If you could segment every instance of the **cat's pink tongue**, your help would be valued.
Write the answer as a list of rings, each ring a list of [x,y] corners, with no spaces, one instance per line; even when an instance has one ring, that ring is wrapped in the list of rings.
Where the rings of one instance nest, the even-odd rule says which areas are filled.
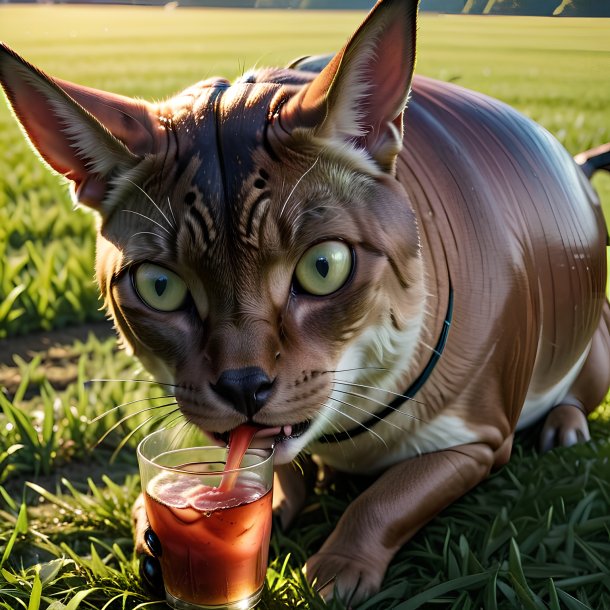
[[[260,428],[245,424],[237,427],[230,432],[229,448],[225,470],[219,489],[223,491],[228,491],[233,488],[237,474],[237,469],[254,436]]]

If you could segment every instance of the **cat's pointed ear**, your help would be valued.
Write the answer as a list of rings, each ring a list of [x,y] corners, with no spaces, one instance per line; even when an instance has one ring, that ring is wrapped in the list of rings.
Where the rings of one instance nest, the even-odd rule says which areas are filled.
[[[321,137],[348,141],[359,147],[365,149],[384,171],[393,171],[396,156],[402,146],[402,116],[409,94],[415,61],[417,0],[380,0],[345,46],[310,84],[281,108],[279,118],[282,129],[289,133],[298,128],[313,129]]]
[[[0,43],[0,82],[6,93],[8,100],[32,145],[52,168],[72,181],[76,200],[104,213],[103,203],[112,174],[134,167],[145,154],[154,151],[153,108],[142,102],[51,78],[27,62],[6,46]]]

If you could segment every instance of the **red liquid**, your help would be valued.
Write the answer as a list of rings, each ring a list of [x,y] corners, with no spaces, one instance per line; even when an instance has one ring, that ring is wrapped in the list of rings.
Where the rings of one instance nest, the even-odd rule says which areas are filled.
[[[272,492],[259,488],[236,485],[232,490],[222,490],[197,484],[191,489],[181,489],[178,497],[178,482],[164,485],[162,481],[155,489],[156,499],[145,493],[146,508],[151,526],[160,539],[163,551],[160,558],[166,590],[180,600],[203,605],[218,605],[248,598],[262,587],[266,573],[271,525],[271,510]]]

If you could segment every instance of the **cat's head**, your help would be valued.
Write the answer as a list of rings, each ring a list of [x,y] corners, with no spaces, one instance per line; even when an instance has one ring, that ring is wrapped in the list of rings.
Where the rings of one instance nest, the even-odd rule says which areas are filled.
[[[395,175],[395,162],[402,143],[402,117],[410,86],[414,61],[416,1],[392,0],[379,3],[351,39],[319,75],[291,70],[266,70],[248,74],[231,85],[222,78],[201,82],[164,103],[150,104],[49,78],[4,47],[0,55],[0,77],[16,116],[46,163],[71,181],[75,199],[100,214],[96,273],[105,302],[125,343],[160,381],[176,384],[176,397],[186,418],[207,431],[223,433],[246,421],[254,421],[279,438],[278,460],[287,461],[323,432],[339,431],[366,417],[349,407],[350,397],[364,391],[338,383],[373,382],[391,384],[412,356],[423,316],[424,288],[415,215]]]

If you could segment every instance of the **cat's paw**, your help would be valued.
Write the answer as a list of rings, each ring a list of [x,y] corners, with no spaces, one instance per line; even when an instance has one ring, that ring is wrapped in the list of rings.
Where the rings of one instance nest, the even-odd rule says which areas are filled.
[[[547,416],[541,433],[539,445],[542,452],[545,452],[560,446],[567,447],[582,442],[587,442],[590,438],[588,423],[584,410],[579,404],[565,403],[557,406],[552,409]]]
[[[276,499],[276,495],[274,492],[273,505],[273,513],[274,521],[281,529],[283,531],[287,530],[294,521],[301,510],[302,506],[301,502],[292,501],[288,498],[284,497]]]
[[[145,589],[156,597],[160,598],[164,597],[165,590],[162,571],[160,562],[158,558],[160,556],[161,548],[158,539],[152,530],[148,529],[146,537],[147,541],[150,550],[157,549],[151,554],[140,554],[139,567],[140,578]]]
[[[333,597],[337,597],[349,608],[367,599],[380,590],[388,563],[382,562],[375,562],[366,557],[358,557],[330,552],[321,551],[310,557],[305,566],[306,577],[323,599],[330,601]]]
[[[131,514],[133,526],[135,550],[137,555],[152,555],[152,552],[146,542],[146,532],[149,530],[150,526],[146,512],[145,507],[143,494],[140,494],[134,503]]]
[[[162,552],[160,541],[151,528],[146,514],[143,495],[141,493],[132,507],[132,519],[134,530],[134,544],[136,553],[139,558],[139,565],[140,577],[143,585],[151,593],[157,597],[164,597],[164,592],[163,579],[159,558]]]
[[[278,484],[277,479],[274,484],[273,501],[273,512],[274,520],[280,527],[282,531],[287,530],[292,524],[304,506],[307,492],[304,486],[296,485],[287,493],[284,487]]]
[[[304,460],[298,468],[293,463],[277,466],[274,473],[273,512],[276,520],[283,530],[287,529],[301,511],[305,503],[307,495],[313,488],[317,473],[317,468],[313,462]]]

